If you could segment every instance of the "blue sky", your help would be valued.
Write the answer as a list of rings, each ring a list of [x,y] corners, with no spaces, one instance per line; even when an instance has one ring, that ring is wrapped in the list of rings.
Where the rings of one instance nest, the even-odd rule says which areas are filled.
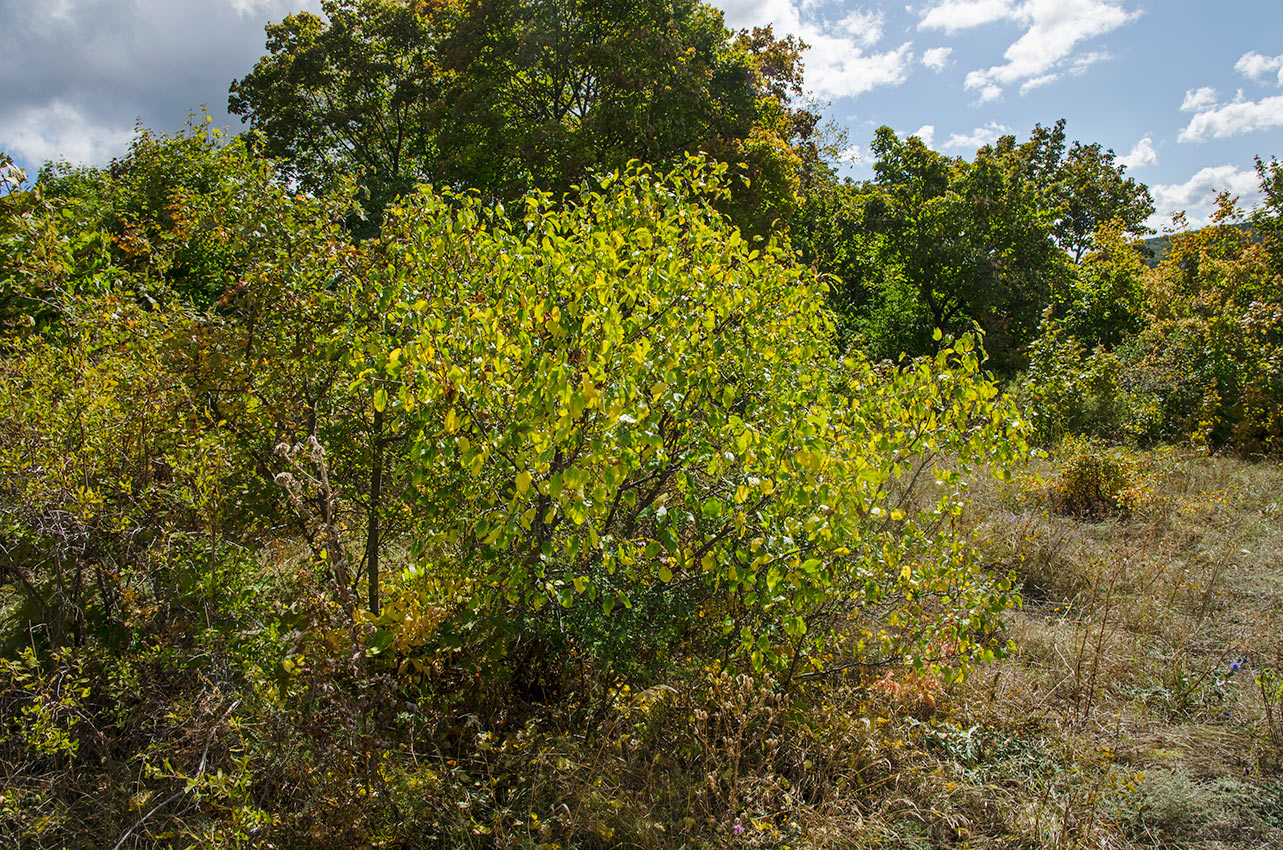
[[[1069,138],[1105,144],[1129,164],[1129,174],[1151,185],[1159,208],[1154,224],[1175,210],[1187,210],[1195,224],[1204,221],[1216,192],[1228,188],[1250,205],[1257,198],[1252,156],[1283,155],[1283,7],[1281,0],[926,0],[908,3],[825,0],[719,0],[731,27],[772,24],[778,34],[793,32],[810,44],[805,77],[812,96],[850,139],[844,173],[859,178],[871,175],[871,163],[862,155],[876,128],[885,124],[903,134],[918,133],[940,150],[965,157],[1000,133],[1026,137],[1035,124],[1066,118]],[[152,128],[174,129],[204,103],[220,124],[236,127],[224,112],[227,84],[250,68],[263,49],[263,24],[298,8],[317,8],[311,0],[0,0],[0,146],[29,167],[52,157],[101,164],[125,150],[137,120]]]

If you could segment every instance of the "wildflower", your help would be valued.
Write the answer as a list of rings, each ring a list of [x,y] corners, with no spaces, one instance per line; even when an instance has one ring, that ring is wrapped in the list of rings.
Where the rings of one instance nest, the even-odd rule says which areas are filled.
[[[736,823],[733,827],[733,831],[736,836],[744,834],[745,830],[744,826],[740,823]]]
[[[1236,660],[1230,664],[1229,670],[1231,675],[1237,673],[1241,668],[1241,662]]]

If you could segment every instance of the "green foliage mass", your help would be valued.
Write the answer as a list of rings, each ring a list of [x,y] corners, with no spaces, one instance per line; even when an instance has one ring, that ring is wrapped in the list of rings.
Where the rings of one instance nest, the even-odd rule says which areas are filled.
[[[302,11],[268,27],[267,53],[250,73],[232,84],[229,106],[255,129],[263,152],[282,161],[289,174],[308,188],[328,187],[345,174],[359,172],[368,193],[366,235],[376,230],[388,204],[421,182],[475,190],[510,203],[534,188],[560,195],[595,171],[616,170],[633,160],[661,164],[698,151],[726,162],[742,163],[748,182],[733,206],[742,224],[763,230],[792,205],[801,158],[816,158],[815,113],[791,106],[790,96],[800,94],[800,43],[791,37],[777,40],[768,28],[730,36],[719,11],[699,0],[647,0],[643,2],[405,2],[401,0],[323,0],[324,18]]]
[[[1280,321],[1283,297],[1278,261],[1278,243],[1269,236],[1279,216],[1269,200],[1270,166],[1260,165],[1267,201],[1253,216],[1253,231],[1242,228],[1233,199],[1223,195],[1215,224],[1194,232],[1174,235],[1166,257],[1154,269],[1144,269],[1137,247],[1128,245],[1114,227],[1101,231],[1100,248],[1083,262],[1077,280],[1065,290],[1033,346],[1025,391],[1045,439],[1054,440],[1064,433],[1082,433],[1148,445],[1159,441],[1190,440],[1210,450],[1229,449],[1249,453],[1278,452],[1283,418]]]
[[[474,199],[422,197],[390,219],[384,239],[390,262],[382,291],[398,293],[386,309],[417,332],[408,343],[373,359],[364,377],[395,427],[411,433],[407,454],[423,518],[416,534],[423,560],[411,570],[473,589],[466,601],[478,617],[508,630],[562,630],[557,640],[575,642],[557,608],[590,605],[604,617],[656,593],[710,627],[705,638],[763,667],[824,666],[835,629],[858,642],[857,662],[905,656],[920,664],[992,649],[993,616],[1008,603],[1003,589],[974,573],[965,548],[950,540],[944,521],[961,507],[957,462],[1011,463],[1019,453],[1019,426],[984,376],[970,338],[902,371],[874,369],[863,357],[835,358],[820,282],[792,265],[782,245],[753,249],[708,206],[687,200],[716,190],[719,168],[655,177],[627,171],[562,209],[536,195],[515,222],[486,213]],[[942,489],[924,505],[914,503],[910,484],[925,472]],[[958,613],[941,617],[928,600],[939,595]]]
[[[800,211],[787,223],[802,257],[836,278],[831,302],[841,317],[845,338],[862,338],[861,346],[875,359],[934,351],[931,336],[936,327],[960,334],[978,325],[984,332],[994,368],[1007,375],[1024,366],[1042,314],[1052,303],[1087,297],[1069,292],[1080,285],[1095,289],[1107,283],[1088,279],[1094,271],[1079,266],[1114,243],[1100,242],[1098,232],[1137,235],[1148,232],[1143,222],[1153,209],[1147,188],[1126,177],[1111,151],[1102,151],[1099,145],[1066,144],[1063,120],[1048,128],[1037,126],[1026,143],[1007,136],[978,150],[971,161],[934,152],[916,137],[900,138],[889,128],[880,128],[872,144],[875,178],[864,183],[807,182]],[[1097,312],[1112,310],[1111,293],[1093,296]],[[1090,320],[1128,323],[1125,317],[1099,317]]]
[[[813,794],[807,734],[837,681],[934,707],[935,692],[1010,649],[1001,617],[1018,601],[1009,575],[986,566],[963,515],[979,475],[1010,476],[1034,432],[1066,457],[1052,504],[1079,517],[1126,516],[1144,501],[1138,468],[1105,442],[1183,441],[1251,453],[1283,450],[1283,177],[1277,160],[1256,162],[1265,198],[1248,228],[1227,196],[1213,227],[1175,237],[1163,262],[1148,270],[1136,245],[1153,202],[1107,149],[1065,141],[1063,121],[953,159],[884,128],[874,137],[875,179],[839,184],[813,110],[799,107],[802,44],[764,29],[730,35],[716,10],[695,0],[635,3],[324,0],[325,18],[300,13],[268,28],[268,54],[232,88],[231,105],[254,129],[230,141],[200,123],[172,136],[141,131],[127,154],[103,169],[48,164],[31,185],[0,154],[0,833],[45,846],[477,846],[550,846],[554,821],[577,824],[565,846],[654,845],[652,832],[614,816],[626,805],[659,804],[689,831],[747,820],[784,834],[747,809]],[[526,779],[594,768],[609,748],[636,777],[694,777],[608,799],[595,782],[549,795]],[[763,759],[792,759],[752,804],[739,797],[746,734]],[[1027,366],[1013,402],[986,368],[1008,375]],[[598,754],[573,766],[560,752]]]

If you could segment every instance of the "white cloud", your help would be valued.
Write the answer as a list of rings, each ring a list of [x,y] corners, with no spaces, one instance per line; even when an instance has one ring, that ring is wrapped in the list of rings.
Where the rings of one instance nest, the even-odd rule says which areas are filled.
[[[1181,111],[1192,112],[1198,112],[1214,105],[1218,99],[1218,95],[1215,89],[1209,86],[1205,86],[1195,90],[1187,90],[1185,97],[1180,108]]]
[[[1283,126],[1283,95],[1264,98],[1258,101],[1247,100],[1241,89],[1231,103],[1220,104],[1216,91],[1210,87],[1204,87],[1187,92],[1180,110],[1196,113],[1178,136],[1180,142],[1201,142],[1208,138],[1225,138],[1260,130],[1270,129]],[[1283,87],[1283,55],[1271,57],[1252,51],[1242,55],[1234,66],[1237,72],[1256,81],[1276,71],[1278,84]]]
[[[818,96],[829,98],[858,95],[883,85],[899,85],[907,79],[913,60],[912,45],[908,42],[893,50],[865,55],[842,40],[815,35],[803,35],[804,40],[812,45],[807,67],[810,86]]]
[[[1109,57],[1099,52],[1074,56],[1079,43],[1108,33],[1138,18],[1140,13],[1125,9],[1120,0],[941,0],[925,10],[920,19],[919,28],[944,30],[950,33],[1001,21],[1009,21],[1024,27],[1024,33],[1004,51],[1005,64],[970,71],[965,80],[965,88],[978,90],[981,103],[996,99],[1005,87],[1020,83],[1022,93],[1054,81],[1063,70],[1081,74],[1088,66]]]
[[[1268,73],[1276,71],[1278,84],[1283,87],[1283,55],[1272,57],[1267,57],[1254,51],[1242,55],[1235,66],[1235,71],[1254,80],[1259,80]]]
[[[850,165],[859,165],[863,163],[865,158],[863,149],[858,145],[853,144],[840,151],[837,156],[838,161]]]
[[[921,59],[923,65],[932,70],[938,72],[943,70],[947,65],[953,48],[946,47],[930,48],[924,52]]]
[[[838,25],[840,29],[847,33],[859,43],[867,47],[871,47],[880,41],[884,32],[884,15],[881,11],[869,12],[862,9],[858,9],[853,11],[840,21]]]
[[[967,29],[1002,20],[1012,18],[1016,8],[1013,0],[941,0],[924,13],[919,24],[919,29],[942,29],[951,34]]]
[[[1173,214],[1186,211],[1190,226],[1196,228],[1210,223],[1210,216],[1215,207],[1216,197],[1220,192],[1227,191],[1239,198],[1243,208],[1250,208],[1261,199],[1258,176],[1254,170],[1240,170],[1234,165],[1204,167],[1183,184],[1159,184],[1150,186],[1154,199],[1156,212],[1147,223],[1156,230],[1169,222]]]
[[[981,90],[978,99],[978,103],[982,104],[996,100],[1001,97],[1003,91],[1001,87],[996,85],[985,85]]]
[[[1059,79],[1061,75],[1057,73],[1051,73],[1034,77],[1027,80],[1020,86],[1020,93],[1023,95],[1032,90],[1054,82]],[[999,94],[1002,88],[995,86],[987,87],[986,90],[991,91],[996,90]]]
[[[1199,142],[1209,138],[1225,138],[1258,130],[1283,127],[1283,95],[1256,101],[1237,100],[1231,103],[1205,110],[1196,114],[1178,136],[1180,142]]]
[[[806,80],[813,93],[823,99],[859,95],[879,86],[901,84],[908,78],[914,59],[911,42],[906,42],[895,48],[866,53],[866,49],[882,38],[882,13],[857,11],[834,23],[822,18],[818,5],[790,0],[732,0],[723,7],[727,24],[733,28],[772,25],[777,34],[793,34],[811,46],[806,58]]]
[[[1118,158],[1118,163],[1128,168],[1135,169],[1156,165],[1159,160],[1151,137],[1147,136],[1138,141],[1131,151],[1126,155]]]
[[[124,154],[134,134],[133,122],[114,126],[97,124],[84,116],[78,109],[56,99],[48,105],[24,109],[9,118],[3,130],[4,147],[21,160],[36,165],[52,160],[64,159],[77,164],[104,165],[114,157]]]
[[[1113,57],[1109,53],[1101,51],[1094,51],[1075,58],[1072,63],[1069,72],[1074,75],[1081,75],[1091,66],[1099,62],[1107,60]]]
[[[954,149],[972,152],[997,141],[999,137],[1011,133],[1011,128],[992,121],[987,125],[976,129],[969,134],[954,133],[940,147],[945,150]]]
[[[910,135],[916,136],[929,148],[934,148],[934,142],[935,126],[928,124],[921,127]]]
[[[101,163],[124,152],[138,120],[156,130],[173,130],[204,103],[219,124],[239,123],[225,114],[229,82],[249,71],[264,51],[263,24],[303,7],[319,11],[319,0],[220,0],[180,3],[173,0],[0,0],[0,148],[11,152],[30,168],[38,167],[46,158]]]

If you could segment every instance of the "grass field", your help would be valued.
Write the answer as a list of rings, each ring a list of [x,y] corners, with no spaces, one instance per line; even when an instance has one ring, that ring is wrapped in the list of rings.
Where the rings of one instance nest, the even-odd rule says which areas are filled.
[[[1058,463],[1047,462],[1024,482],[978,494],[978,531],[995,566],[1013,568],[1024,582],[1024,607],[1009,618],[1018,649],[1012,657],[980,670],[968,684],[940,695],[925,721],[901,714],[895,723],[905,762],[878,803],[852,799],[854,827],[833,828],[826,846],[1107,847],[1283,848],[1283,782],[1278,771],[1283,741],[1277,685],[1268,688],[1270,671],[1283,669],[1283,470],[1275,463],[1250,463],[1163,451],[1124,457],[1136,492],[1133,511],[1103,518],[1064,515],[1057,510],[1064,487]]]

